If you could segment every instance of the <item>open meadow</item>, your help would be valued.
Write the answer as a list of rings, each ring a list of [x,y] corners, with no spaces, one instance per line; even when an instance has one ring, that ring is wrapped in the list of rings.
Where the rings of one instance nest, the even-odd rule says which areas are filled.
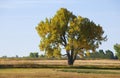
[[[0,78],[120,78],[120,61],[116,60],[77,60],[75,61],[74,66],[68,66],[67,64],[67,60],[40,60],[38,59],[34,60],[26,59],[28,60],[20,59],[0,59]]]

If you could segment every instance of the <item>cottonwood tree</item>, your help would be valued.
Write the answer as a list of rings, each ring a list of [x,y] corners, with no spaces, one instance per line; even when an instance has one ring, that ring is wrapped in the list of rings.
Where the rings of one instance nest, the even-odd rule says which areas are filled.
[[[40,50],[44,51],[47,56],[49,57],[53,56],[56,57],[60,57],[61,55],[61,50],[62,48],[65,49],[67,57],[68,57],[68,64],[72,66],[75,60],[77,55],[80,54],[84,53],[83,51],[87,50],[91,50],[95,51],[96,48],[98,48],[102,41],[103,41],[107,38],[102,36],[104,32],[101,26],[100,25],[96,25],[93,21],[91,21],[87,18],[82,17],[80,16],[76,16],[71,12],[69,11],[65,8],[60,8],[53,17],[49,19],[47,17],[45,21],[41,21],[36,28],[37,31],[40,37],[41,38],[39,48],[40,46]]]

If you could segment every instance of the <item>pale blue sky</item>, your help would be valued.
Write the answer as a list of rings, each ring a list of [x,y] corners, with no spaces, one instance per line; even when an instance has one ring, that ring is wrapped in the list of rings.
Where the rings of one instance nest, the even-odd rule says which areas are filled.
[[[103,28],[105,32],[105,36],[106,34],[108,37],[108,41],[103,43],[100,48],[101,49],[105,50],[109,49],[113,51],[114,51],[113,46],[116,43],[120,43],[120,0],[0,0],[0,56],[5,56],[3,55],[12,56],[18,55],[21,56],[25,56],[29,55],[30,52],[40,52],[38,45],[39,45],[40,39],[35,29],[35,28],[40,21],[45,19],[47,17],[49,18],[53,16],[59,8],[63,7],[66,8],[74,14],[76,15],[80,15],[84,17],[87,17],[92,20],[97,24],[100,24]]]

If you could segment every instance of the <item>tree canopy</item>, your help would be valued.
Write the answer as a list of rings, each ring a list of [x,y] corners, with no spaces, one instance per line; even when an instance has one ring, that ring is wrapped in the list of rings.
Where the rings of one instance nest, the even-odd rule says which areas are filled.
[[[87,18],[85,18],[81,16],[77,16],[73,14],[73,13],[69,11],[65,8],[60,8],[53,17],[49,19],[47,17],[45,21],[41,21],[37,26],[36,29],[40,37],[41,38],[39,48],[40,46],[40,50],[45,51],[45,54],[49,57],[53,56],[56,57],[60,57],[61,55],[61,49],[64,48],[68,57],[68,64],[71,65],[73,64],[75,59],[76,59],[77,54],[81,54],[84,52],[82,51],[90,50],[95,51],[96,47],[97,49],[101,43],[101,42],[106,40],[106,37],[103,37],[104,32],[102,28],[99,24],[97,25],[92,21],[91,21]]]

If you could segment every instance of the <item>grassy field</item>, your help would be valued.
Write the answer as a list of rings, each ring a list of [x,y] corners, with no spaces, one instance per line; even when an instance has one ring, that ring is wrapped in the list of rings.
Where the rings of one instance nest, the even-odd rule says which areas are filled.
[[[67,60],[42,60],[36,59],[37,60],[32,59],[34,60],[26,59],[27,60],[21,59],[0,59],[0,64],[36,64],[47,65],[45,64],[52,65],[67,65]],[[116,66],[120,66],[120,61],[118,60],[76,60],[74,64],[75,65],[108,65],[106,66],[110,65],[108,66],[112,65],[111,66],[115,65]]]
[[[38,69],[40,68],[36,69],[35,68],[33,69],[0,69],[0,78],[120,78],[120,74],[117,74],[120,73],[120,71],[115,71],[115,70],[111,72],[114,72],[114,73],[105,73],[104,74],[100,72],[101,73],[89,73],[83,72],[81,73],[71,72],[71,68],[70,70],[69,68],[70,72],[64,72],[60,71],[60,68],[59,70],[55,69]],[[91,71],[87,69],[83,70],[83,69],[80,71]],[[96,71],[98,71],[100,71],[99,70],[95,70]],[[104,70],[100,70],[101,71],[105,71]],[[112,71],[110,70],[109,70],[109,72]],[[95,71],[93,70],[91,70],[93,71]],[[108,72],[108,70],[106,71]],[[116,72],[117,72],[116,74],[115,72]]]
[[[67,60],[30,60],[10,59],[0,59],[0,78],[120,78],[120,61],[116,60],[77,60],[75,61],[74,66],[68,66],[67,64]]]
[[[21,59],[23,60],[19,59],[0,59],[0,68],[5,67],[9,67],[7,68],[12,67],[16,67],[20,68],[21,66],[21,68],[25,67],[26,69],[26,67],[30,68],[30,67],[35,68],[39,67],[38,68],[44,67],[42,68],[46,67],[44,68],[49,67],[47,68],[51,67],[50,68],[55,66],[58,67],[68,67],[67,62],[67,60],[43,60],[35,59],[37,60],[32,60],[26,59],[28,60]],[[90,67],[95,68],[113,68],[120,69],[120,61],[118,60],[76,60],[74,64],[74,69],[75,67],[78,68],[80,67],[81,68],[92,68]]]

